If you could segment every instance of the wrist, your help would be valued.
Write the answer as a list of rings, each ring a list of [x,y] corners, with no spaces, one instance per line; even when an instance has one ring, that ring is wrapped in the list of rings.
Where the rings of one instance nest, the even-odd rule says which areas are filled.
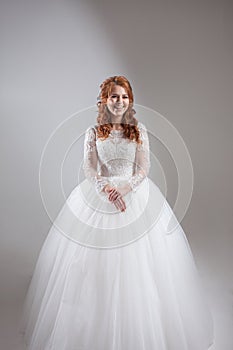
[[[122,196],[124,196],[128,194],[128,193],[132,191],[132,189],[129,183],[126,183],[118,187],[118,189]]]
[[[127,193],[132,191],[133,190],[130,184],[131,183],[127,183],[126,185],[125,183],[125,186]]]
[[[107,184],[103,187],[102,192],[107,193],[107,192],[110,187],[110,186],[111,185]]]
[[[130,183],[132,182],[127,182],[127,184],[125,185],[129,192],[133,191],[134,189],[132,184]]]

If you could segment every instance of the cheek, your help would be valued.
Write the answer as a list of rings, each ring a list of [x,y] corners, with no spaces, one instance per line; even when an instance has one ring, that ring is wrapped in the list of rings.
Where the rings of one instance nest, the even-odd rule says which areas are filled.
[[[111,108],[114,108],[116,103],[117,102],[112,100],[110,104]]]
[[[113,101],[108,101],[107,106],[110,111],[113,111],[114,107],[114,106],[112,102]]]

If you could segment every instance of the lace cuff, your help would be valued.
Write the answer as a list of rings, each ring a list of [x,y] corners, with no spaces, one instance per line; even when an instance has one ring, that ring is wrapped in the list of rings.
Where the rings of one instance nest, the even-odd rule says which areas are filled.
[[[103,189],[105,185],[109,183],[106,178],[99,175],[97,171],[98,157],[98,155],[96,147],[96,133],[94,127],[90,127],[86,130],[85,134],[84,145],[84,155],[83,168],[85,176],[90,182],[94,185],[97,192],[98,193],[102,192]]]
[[[139,187],[143,181],[147,176],[149,172],[150,166],[150,161],[149,140],[148,135],[145,125],[140,122],[139,121],[138,125],[140,133],[140,139],[142,140],[142,144],[138,144],[137,147],[135,157],[135,171],[133,175],[128,181],[129,184],[133,192],[136,192]]]

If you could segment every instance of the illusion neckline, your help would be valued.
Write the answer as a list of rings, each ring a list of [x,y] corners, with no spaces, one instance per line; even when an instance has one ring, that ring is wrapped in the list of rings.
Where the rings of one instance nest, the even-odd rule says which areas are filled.
[[[123,132],[125,130],[121,129],[117,130],[118,129],[111,129],[111,132]]]

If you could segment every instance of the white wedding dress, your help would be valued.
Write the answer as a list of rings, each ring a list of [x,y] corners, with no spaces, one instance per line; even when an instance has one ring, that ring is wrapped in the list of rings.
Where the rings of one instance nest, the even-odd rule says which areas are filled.
[[[187,238],[168,203],[157,186],[148,176],[150,167],[149,142],[146,126],[139,121],[138,126],[143,143],[141,145],[124,137],[122,130],[112,130],[108,138],[103,141],[97,137],[95,124],[86,130],[84,145],[84,160],[83,167],[86,178],[73,189],[52,226],[41,250],[25,301],[20,326],[20,331],[29,350],[207,350],[213,342],[213,320]],[[116,185],[130,183],[132,191],[125,195],[126,211],[120,212],[101,190],[107,182]],[[168,222],[176,224],[175,229],[169,235]]]

